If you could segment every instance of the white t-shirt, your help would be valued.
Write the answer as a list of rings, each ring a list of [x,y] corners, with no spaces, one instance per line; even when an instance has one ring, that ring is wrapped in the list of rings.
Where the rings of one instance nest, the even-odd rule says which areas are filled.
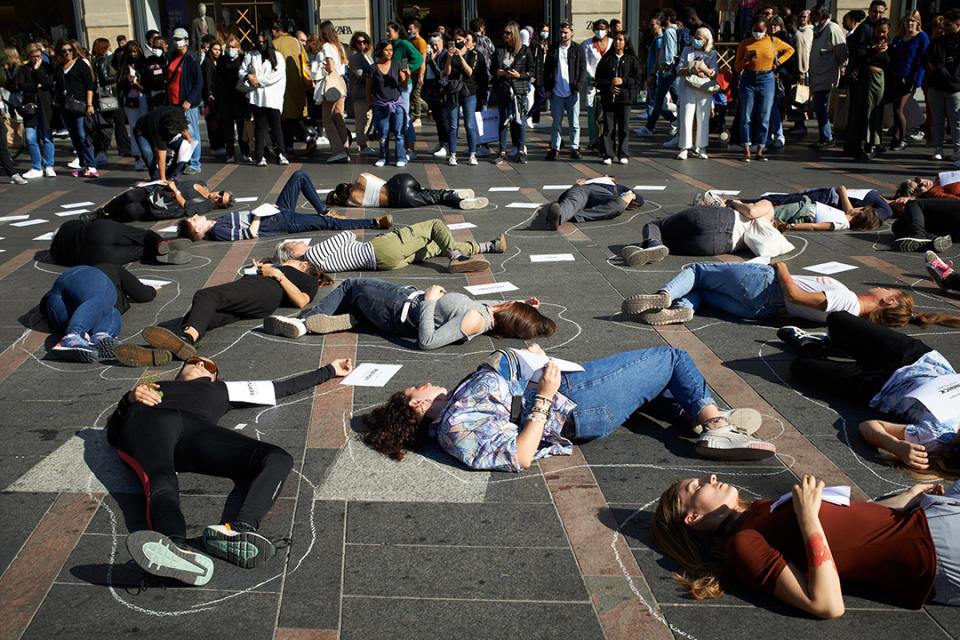
[[[815,205],[815,223],[826,222],[833,224],[833,231],[842,230],[846,230],[850,228],[849,220],[844,212],[837,208],[818,202]]]
[[[828,314],[837,311],[846,311],[858,317],[860,313],[860,305],[857,295],[840,282],[832,278],[824,276],[792,276],[793,282],[804,292],[823,292],[826,296],[827,307],[823,311],[809,307],[796,305],[785,301],[786,310],[790,315],[821,323],[825,323]]]
[[[734,217],[734,225],[731,234],[731,252],[737,252],[741,250],[745,247],[744,236],[750,222],[751,221],[737,211]]]
[[[336,47],[331,43],[328,42],[323,44],[320,57],[324,60],[328,58],[333,59],[334,68],[342,75],[346,73],[346,66],[341,61],[339,53]]]

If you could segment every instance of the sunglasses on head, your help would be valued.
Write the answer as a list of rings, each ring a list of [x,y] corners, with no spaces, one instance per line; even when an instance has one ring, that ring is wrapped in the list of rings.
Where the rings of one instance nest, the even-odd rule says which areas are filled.
[[[184,360],[184,366],[191,365],[199,366],[209,372],[209,373],[216,374],[218,370],[216,365],[212,362],[198,357],[192,357]]]

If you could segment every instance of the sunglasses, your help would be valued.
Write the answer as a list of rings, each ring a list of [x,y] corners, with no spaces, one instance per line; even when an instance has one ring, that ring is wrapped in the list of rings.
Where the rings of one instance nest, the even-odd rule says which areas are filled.
[[[225,191],[221,191],[216,193],[215,201],[218,205],[222,205],[225,203],[226,199],[226,193]]]
[[[61,53],[71,52],[73,51],[72,47],[65,47],[60,50]]]
[[[216,365],[211,361],[196,357],[192,357],[184,360],[184,366],[195,365],[200,367],[213,374],[216,374],[218,370]]]

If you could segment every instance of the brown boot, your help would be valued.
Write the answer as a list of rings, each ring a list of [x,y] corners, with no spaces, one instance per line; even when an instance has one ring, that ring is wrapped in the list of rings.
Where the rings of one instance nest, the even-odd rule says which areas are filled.
[[[126,366],[133,367],[138,367],[161,366],[169,364],[172,360],[172,356],[171,352],[166,350],[149,348],[130,344],[121,344],[116,348],[115,353],[116,359]]]
[[[489,268],[490,263],[485,259],[479,255],[465,256],[462,255],[456,258],[452,258],[449,263],[448,271],[451,273],[464,273],[484,271]]]
[[[142,332],[143,337],[151,346],[168,351],[175,355],[178,359],[183,360],[196,355],[196,347],[188,341],[169,330],[158,326],[152,326],[144,329]]]
[[[392,225],[392,215],[386,215],[375,218],[376,228],[381,229],[389,229]]]

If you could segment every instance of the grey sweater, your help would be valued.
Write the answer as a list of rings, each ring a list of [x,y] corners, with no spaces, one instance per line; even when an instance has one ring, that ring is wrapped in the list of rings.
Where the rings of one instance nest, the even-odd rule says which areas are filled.
[[[461,293],[446,293],[438,301],[419,298],[418,309],[411,309],[411,318],[418,318],[418,347],[424,350],[436,349],[455,342],[472,339],[475,335],[465,335],[461,327],[464,319],[470,310],[477,310],[483,317],[484,323],[483,334],[490,329],[489,316],[485,309],[493,303],[476,301]]]

